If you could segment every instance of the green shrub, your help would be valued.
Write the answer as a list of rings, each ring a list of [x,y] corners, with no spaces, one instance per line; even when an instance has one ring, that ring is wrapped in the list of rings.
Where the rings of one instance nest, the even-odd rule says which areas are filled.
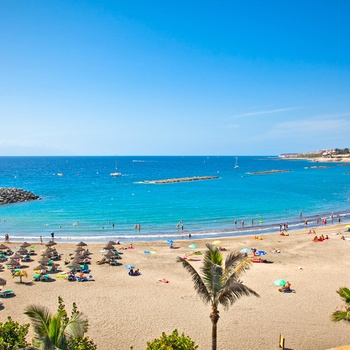
[[[161,337],[151,342],[147,342],[147,346],[146,350],[194,350],[198,348],[194,341],[188,336],[183,333],[180,337],[176,328],[171,335],[167,335],[163,332]]]
[[[12,350],[23,349],[29,345],[26,341],[26,337],[28,333],[29,324],[20,325],[19,323],[12,320],[9,316],[8,319],[5,323],[0,323],[0,350]]]

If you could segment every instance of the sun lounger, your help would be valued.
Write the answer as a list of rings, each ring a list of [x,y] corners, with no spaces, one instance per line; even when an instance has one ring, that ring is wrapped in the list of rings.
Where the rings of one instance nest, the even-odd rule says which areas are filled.
[[[0,297],[6,297],[10,295],[14,295],[14,291],[12,290],[7,290],[0,292]]]
[[[41,277],[40,273],[37,273],[33,275],[33,280],[36,281],[40,281],[40,275]]]
[[[44,281],[44,282],[49,280],[50,278],[50,276],[48,275],[43,275],[40,277],[40,281]]]

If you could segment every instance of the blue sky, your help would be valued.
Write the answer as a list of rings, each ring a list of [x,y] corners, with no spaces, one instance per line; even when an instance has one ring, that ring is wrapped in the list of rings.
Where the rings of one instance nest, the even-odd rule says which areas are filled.
[[[310,151],[335,147],[342,148],[349,147],[350,115],[350,1],[312,1],[150,1],[2,0],[0,4],[0,109],[1,122],[0,155],[276,155],[281,153]]]

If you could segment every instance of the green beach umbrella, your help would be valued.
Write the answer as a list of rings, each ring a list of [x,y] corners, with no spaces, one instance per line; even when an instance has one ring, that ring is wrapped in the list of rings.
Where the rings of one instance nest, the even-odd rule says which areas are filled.
[[[287,283],[288,282],[282,279],[277,279],[279,280],[274,281],[274,285],[279,286],[285,286]]]

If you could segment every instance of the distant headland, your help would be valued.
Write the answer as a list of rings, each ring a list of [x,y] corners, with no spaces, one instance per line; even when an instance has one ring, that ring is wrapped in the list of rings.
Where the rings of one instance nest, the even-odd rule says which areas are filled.
[[[23,202],[41,199],[40,197],[31,192],[24,190],[16,188],[0,188],[0,205],[8,204],[12,203]]]
[[[304,159],[309,160],[315,162],[350,162],[350,152],[349,148],[340,149],[336,148],[335,149],[331,149],[315,151],[311,152],[299,153],[288,153],[279,155],[279,158],[284,159]]]

